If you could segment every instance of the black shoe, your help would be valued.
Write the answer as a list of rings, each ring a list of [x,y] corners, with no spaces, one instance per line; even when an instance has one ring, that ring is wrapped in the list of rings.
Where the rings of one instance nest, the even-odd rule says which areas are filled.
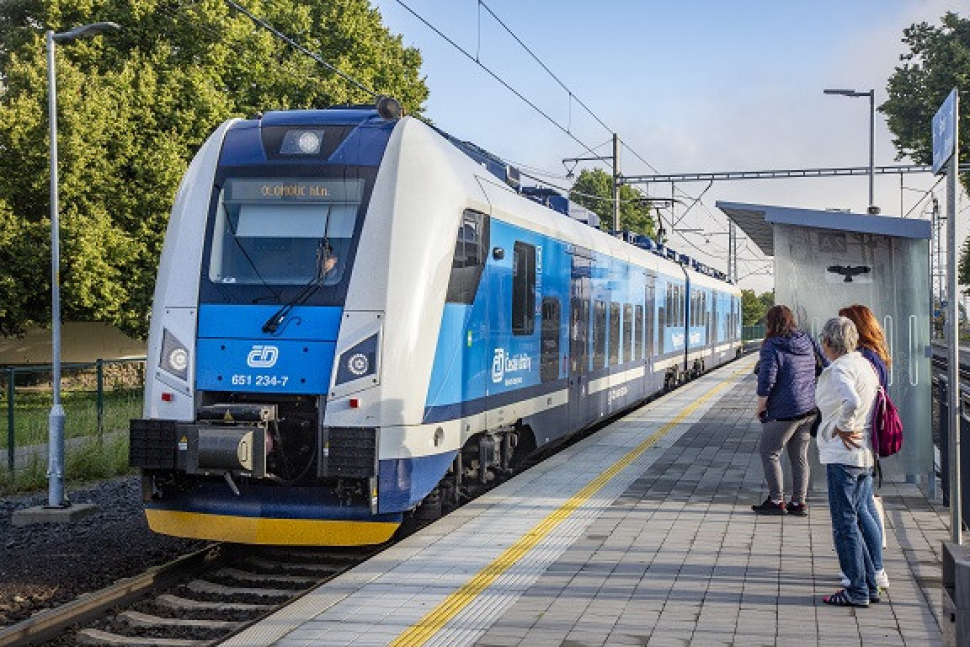
[[[751,507],[753,511],[759,514],[774,515],[786,515],[786,508],[783,502],[774,503],[769,496],[763,503],[756,505],[752,505]]]
[[[807,506],[803,503],[797,504],[793,502],[789,502],[785,507],[787,513],[792,515],[799,516],[808,516],[808,510]]]

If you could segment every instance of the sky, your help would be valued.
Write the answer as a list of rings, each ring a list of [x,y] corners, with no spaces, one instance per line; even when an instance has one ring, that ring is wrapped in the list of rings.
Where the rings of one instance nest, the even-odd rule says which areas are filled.
[[[623,140],[620,167],[625,176],[637,175],[869,166],[869,99],[824,95],[823,88],[875,89],[876,106],[887,100],[886,85],[907,46],[901,41],[905,27],[922,21],[938,26],[946,10],[969,16],[968,6],[955,0],[820,0],[805,2],[770,0],[545,0],[370,0],[390,30],[423,54],[422,72],[431,92],[423,113],[450,134],[473,142],[557,186],[570,187],[563,158],[611,156],[613,131]],[[725,272],[727,268],[727,216],[714,205],[721,201],[865,212],[868,201],[867,175],[837,178],[783,179],[639,185],[648,196],[676,197],[684,203],[661,211],[667,231],[675,223],[668,245]],[[927,218],[925,194],[932,188],[944,207],[946,182],[927,174],[875,176],[875,201],[884,215]],[[771,262],[742,234],[738,250],[740,286],[761,292],[772,289]],[[899,161],[883,116],[876,111],[875,165],[910,164],[910,159]],[[958,241],[967,237],[967,198],[960,196]],[[407,10],[405,4],[469,54],[469,58]],[[534,106],[530,106],[475,63],[474,57]],[[597,167],[610,172],[611,166],[585,161],[574,170]]]

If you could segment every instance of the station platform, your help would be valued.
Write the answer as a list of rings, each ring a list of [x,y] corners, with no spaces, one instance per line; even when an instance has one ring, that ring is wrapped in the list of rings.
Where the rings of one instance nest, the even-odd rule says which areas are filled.
[[[840,588],[825,492],[811,492],[808,517],[755,515],[749,507],[767,496],[757,446],[760,430],[753,414],[755,395],[754,357],[747,357],[707,375],[635,411],[312,592],[290,606],[223,643],[228,646],[455,645],[553,647],[628,646],[826,645],[943,646],[941,627],[940,543],[949,539],[949,512],[914,485],[886,482],[881,490],[887,514],[886,568],[891,584],[879,603],[864,609],[831,607],[820,600]]]

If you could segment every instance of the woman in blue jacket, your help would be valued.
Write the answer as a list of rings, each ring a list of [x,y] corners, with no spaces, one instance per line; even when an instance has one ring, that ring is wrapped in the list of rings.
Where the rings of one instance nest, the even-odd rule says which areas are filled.
[[[769,492],[768,499],[751,507],[756,513],[776,515],[792,514],[803,516],[807,514],[806,498],[809,481],[808,449],[811,438],[810,431],[815,418],[815,391],[817,347],[810,336],[797,328],[792,312],[787,306],[777,305],[769,309],[765,317],[766,331],[759,358],[756,414],[763,424],[759,448]],[[786,447],[792,468],[793,492],[789,503],[785,503],[780,455]]]

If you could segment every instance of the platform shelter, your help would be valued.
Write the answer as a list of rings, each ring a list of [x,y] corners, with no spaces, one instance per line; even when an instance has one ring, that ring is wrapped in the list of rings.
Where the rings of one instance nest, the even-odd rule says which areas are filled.
[[[930,368],[931,302],[930,252],[931,224],[927,221],[894,217],[719,201],[716,205],[734,221],[763,252],[774,259],[775,303],[789,305],[801,327],[816,336],[827,319],[836,315],[840,308],[853,304],[864,304],[873,310],[885,329],[892,359],[889,391],[901,414],[905,430],[903,451],[883,461],[884,477],[928,484],[932,491],[935,482],[931,411],[932,377]]]

